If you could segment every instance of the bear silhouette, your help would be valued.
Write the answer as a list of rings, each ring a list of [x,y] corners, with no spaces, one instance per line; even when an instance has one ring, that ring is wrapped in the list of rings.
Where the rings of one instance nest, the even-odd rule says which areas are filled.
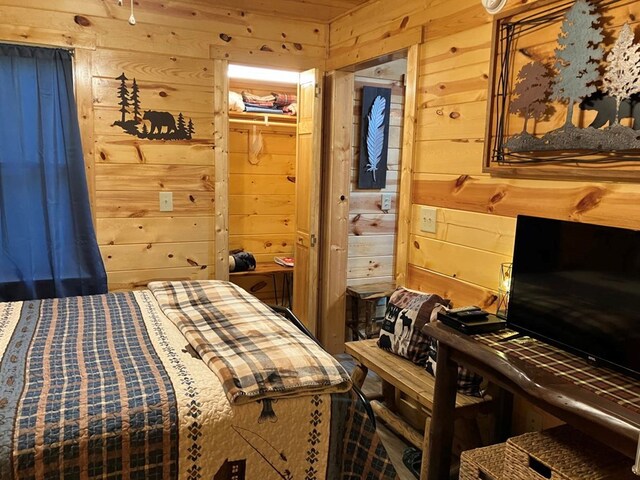
[[[616,99],[601,91],[598,91],[593,94],[585,98],[580,104],[580,109],[597,111],[597,115],[595,119],[589,126],[593,128],[600,128],[608,123],[610,126],[614,124],[616,116]],[[618,115],[618,119],[633,118],[633,130],[640,130],[640,96],[634,95],[631,97],[621,101]]]
[[[391,340],[389,336],[385,334],[381,334],[378,341],[378,346],[383,349],[386,350],[391,350],[392,344],[391,345]]]
[[[172,114],[168,112],[152,111],[146,110],[143,116],[143,120],[149,120],[151,124],[149,135],[153,135],[154,133],[161,134],[163,126],[167,128],[166,134],[173,132],[177,132],[175,120]]]

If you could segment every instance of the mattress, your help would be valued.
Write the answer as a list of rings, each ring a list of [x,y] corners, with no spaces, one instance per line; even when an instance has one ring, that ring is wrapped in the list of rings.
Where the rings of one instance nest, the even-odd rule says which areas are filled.
[[[165,312],[151,290],[82,297],[0,303],[0,479],[183,479],[187,480],[262,479],[370,479],[395,478],[395,472],[361,404],[352,392],[327,393],[317,390],[292,396],[259,396],[259,400],[232,404],[219,377]]]

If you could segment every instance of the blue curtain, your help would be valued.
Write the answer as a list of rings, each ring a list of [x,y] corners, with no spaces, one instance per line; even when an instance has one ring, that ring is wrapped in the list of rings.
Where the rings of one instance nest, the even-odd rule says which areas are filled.
[[[106,276],[93,229],[76,108],[73,94],[72,61],[69,51],[8,45],[0,45],[0,300],[5,301],[106,293]]]

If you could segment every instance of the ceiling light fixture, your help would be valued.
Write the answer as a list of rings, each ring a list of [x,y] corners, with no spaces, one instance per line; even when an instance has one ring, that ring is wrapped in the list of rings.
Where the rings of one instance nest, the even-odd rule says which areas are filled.
[[[299,81],[299,72],[279,70],[257,67],[252,67],[234,64],[230,64],[228,68],[228,77],[233,78],[269,82],[297,84]]]
[[[503,9],[507,2],[507,0],[481,0],[482,4],[485,8],[487,12],[493,15],[499,12]]]

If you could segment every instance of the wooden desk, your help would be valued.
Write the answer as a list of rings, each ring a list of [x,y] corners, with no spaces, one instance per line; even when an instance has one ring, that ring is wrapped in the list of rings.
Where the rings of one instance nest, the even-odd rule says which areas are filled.
[[[292,277],[294,272],[294,268],[280,265],[274,262],[275,263],[259,263],[256,265],[256,269],[247,271],[231,272],[229,274],[231,280],[235,277],[256,276],[260,275],[271,276],[276,305],[286,306],[291,309],[291,303]],[[283,274],[282,291],[282,297],[280,301],[278,297],[277,278],[276,278],[278,274]]]
[[[438,322],[426,325],[424,332],[439,341],[433,414],[430,429],[427,475],[427,480],[441,480],[448,479],[451,458],[457,370],[458,364],[464,364],[505,390],[518,395],[578,429],[619,450],[634,459],[640,428],[640,415],[633,411],[528,363],[504,354]]]

